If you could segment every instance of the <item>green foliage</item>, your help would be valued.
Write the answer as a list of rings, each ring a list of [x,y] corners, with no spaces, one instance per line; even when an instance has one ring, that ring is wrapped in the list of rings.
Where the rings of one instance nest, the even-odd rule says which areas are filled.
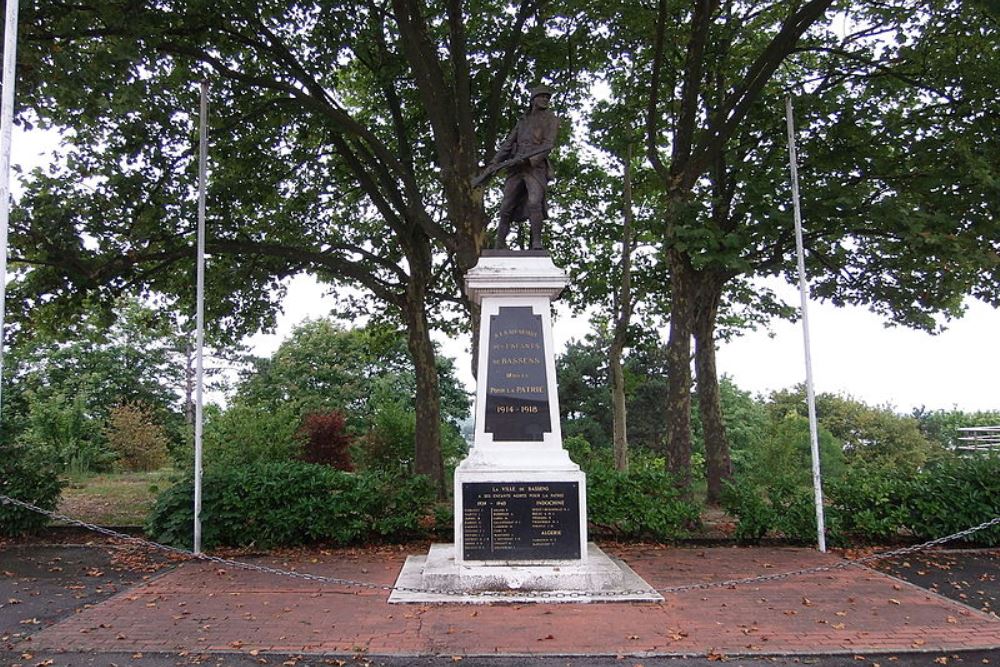
[[[32,448],[41,450],[58,463],[62,469],[72,474],[109,470],[115,458],[114,452],[109,451],[98,420],[89,416],[86,411],[87,399],[85,394],[79,393],[72,397],[57,393],[38,396],[29,396],[29,409],[26,429],[21,435],[21,441]]]
[[[417,428],[415,411],[397,398],[393,400],[383,399],[376,405],[366,435],[357,439],[352,449],[352,457],[360,469],[384,470],[389,473],[412,472],[414,465],[414,442]],[[443,460],[446,468],[453,468],[466,453],[467,445],[456,426],[445,421],[441,426],[441,443]]]
[[[748,476],[764,484],[776,474],[785,477],[792,483],[807,486],[811,485],[812,473],[812,463],[809,420],[793,411],[775,420],[769,424],[766,436],[759,446],[748,454]],[[836,479],[844,473],[845,461],[841,445],[830,432],[820,425],[818,432],[821,471],[825,479]]]
[[[915,474],[881,465],[870,465],[856,463],[848,466],[845,476],[826,485],[824,491],[828,499],[827,513],[839,518],[842,535],[834,535],[835,541],[844,541],[846,537],[866,541],[882,541],[895,539],[910,524],[912,495],[917,486]]]
[[[572,341],[556,360],[561,416],[565,436],[580,435],[596,448],[610,448],[612,439],[611,395],[607,358],[609,341],[604,336],[589,336],[583,341]],[[663,451],[666,431],[664,417],[664,400],[666,381],[661,347],[656,343],[631,349],[623,362],[626,388],[626,405],[628,416],[628,437],[630,445],[653,451]]]
[[[848,466],[843,476],[824,485],[827,536],[832,543],[891,541],[907,534],[921,540],[936,539],[977,525],[1000,515],[1000,456],[975,456],[971,457],[943,457],[917,473],[893,470],[881,464],[855,463]],[[815,540],[814,502],[811,488],[798,483],[790,476],[777,473],[769,481],[741,479],[729,487],[725,500],[726,509],[738,519],[735,537],[743,541],[756,541],[768,534],[798,541]],[[1000,531],[995,527],[967,537],[965,541],[991,546],[1000,543]]]
[[[649,466],[633,466],[625,473],[609,467],[599,466],[587,472],[588,517],[591,524],[618,537],[633,539],[673,540],[686,536],[689,530],[699,523],[699,507],[683,499],[673,476],[661,468]]]
[[[256,545],[261,548],[322,542],[340,545],[355,544],[377,539],[403,540],[424,536],[434,512],[435,488],[425,477],[391,475],[379,472],[349,473],[321,465],[298,462],[264,463],[207,468],[203,480],[204,493],[202,511],[203,541],[204,547]],[[179,482],[159,496],[146,530],[154,539],[178,546],[191,546],[193,481],[189,478]]]
[[[302,443],[297,437],[300,417],[290,404],[276,404],[271,410],[240,404],[235,404],[223,412],[206,410],[203,441],[205,466],[236,465],[286,461],[298,458],[302,452]]]
[[[799,484],[795,477],[776,474],[770,484],[763,485],[740,479],[728,485],[723,497],[723,504],[726,510],[737,519],[735,537],[742,542],[754,542],[771,533],[793,542],[808,542],[816,539],[816,519],[812,488]],[[827,531],[835,530],[827,518]]]
[[[156,422],[151,410],[146,406],[136,403],[126,403],[112,409],[105,424],[104,431],[110,450],[117,455],[116,465],[128,471],[154,471],[164,466],[168,459],[168,438],[162,426]]]
[[[611,453],[607,448],[594,449],[583,437],[576,435],[564,439],[564,444],[572,459],[587,473],[587,500],[589,521],[594,527],[620,538],[639,539],[672,540],[683,537],[698,524],[700,512],[696,505],[683,499],[673,476],[666,472],[663,459],[636,452],[627,473],[615,470]]]
[[[0,494],[34,504],[44,509],[52,510],[56,507],[62,487],[58,474],[59,462],[53,455],[53,451],[8,444],[0,443]],[[48,518],[40,514],[0,502],[0,536],[13,536],[35,531],[47,524]]]
[[[957,532],[1000,516],[1000,455],[993,454],[986,456],[950,457],[941,460],[921,471],[911,492],[909,527],[916,536],[922,539],[932,539]],[[978,533],[962,540],[990,546],[1000,545],[1000,527],[995,527]]]
[[[152,414],[152,418],[165,428],[172,448],[182,446],[186,432],[179,393],[184,385],[185,363],[181,351],[187,342],[167,314],[144,305],[134,298],[121,297],[116,299],[110,312],[89,306],[53,330],[41,322],[13,337],[13,346],[5,354],[4,420],[5,436],[47,443],[68,454],[66,462],[81,470],[106,470],[110,457],[100,455],[107,445],[102,434],[104,422],[115,407],[125,403],[142,403]]]
[[[960,428],[983,426],[992,426],[1000,424],[1000,411],[965,412],[957,409],[929,411],[922,407],[914,410],[912,416],[918,422],[920,431],[927,439],[943,448],[951,448],[962,443],[958,439],[962,434]]]
[[[396,401],[389,401],[380,405],[375,410],[369,432],[355,444],[352,456],[361,469],[379,469],[389,471],[408,471],[412,468],[414,453],[414,440],[416,429],[416,416],[414,411]]]
[[[847,458],[913,472],[943,453],[942,447],[930,441],[921,433],[920,424],[914,417],[896,414],[889,406],[872,407],[849,396],[824,393],[816,396],[817,419],[829,432],[843,444]],[[768,407],[772,414],[794,411],[804,417],[806,413],[805,390],[801,386],[791,390],[773,392]]]

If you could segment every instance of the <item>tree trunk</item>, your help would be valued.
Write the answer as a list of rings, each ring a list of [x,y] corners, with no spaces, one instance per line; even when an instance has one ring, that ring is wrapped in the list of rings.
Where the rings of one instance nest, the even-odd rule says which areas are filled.
[[[628,471],[629,461],[627,435],[627,416],[624,383],[624,374],[622,364],[622,345],[616,340],[609,349],[609,365],[611,380],[613,416],[613,442],[614,464],[617,471]]]
[[[729,444],[722,413],[720,391],[716,365],[714,331],[722,291],[720,281],[709,278],[703,282],[695,308],[695,363],[699,412],[703,427],[706,459],[707,503],[717,506],[721,501],[724,482],[732,478],[732,467]]]
[[[415,404],[416,427],[415,432],[415,473],[426,475],[434,482],[439,499],[443,499],[447,496],[441,447],[441,423],[439,381],[434,348],[430,336],[430,330],[426,313],[426,288],[430,273],[430,249],[428,244],[425,262],[411,260],[411,276],[407,286],[407,298],[405,313],[407,319],[408,349],[414,364],[416,381]]]
[[[693,330],[694,306],[694,295],[693,271],[686,255],[670,248],[667,253],[671,284],[670,317],[670,332],[667,345],[667,364],[668,386],[665,416],[667,423],[667,454],[669,470],[676,476],[678,487],[688,499],[691,494],[691,466],[692,445],[690,415],[691,409],[691,338]]]
[[[631,275],[631,261],[633,226],[631,168],[631,145],[624,156],[623,203],[623,245],[621,263],[621,282],[614,309],[615,313],[614,333],[609,352],[609,365],[612,395],[613,419],[613,447],[615,468],[620,471],[626,471],[629,465],[627,431],[627,416],[624,375],[622,363],[622,356],[626,341],[632,310]]]

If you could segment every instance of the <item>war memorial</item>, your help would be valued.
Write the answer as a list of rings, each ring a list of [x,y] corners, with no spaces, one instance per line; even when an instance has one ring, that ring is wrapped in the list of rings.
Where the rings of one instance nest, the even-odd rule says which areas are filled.
[[[465,275],[465,291],[480,308],[474,441],[470,452],[456,469],[454,480],[454,543],[432,545],[427,556],[411,556],[404,566],[389,602],[488,601],[494,598],[481,593],[497,593],[512,601],[551,601],[601,599],[658,601],[663,598],[621,561],[610,557],[587,539],[586,476],[564,450],[561,434],[550,306],[568,284],[567,274],[554,264],[542,242],[542,225],[546,216],[545,191],[552,172],[547,157],[555,142],[559,120],[547,109],[553,91],[541,85],[531,91],[531,108],[512,131],[474,185],[480,185],[498,171],[507,170],[494,250],[484,250],[478,264]],[[511,222],[530,223],[530,246],[524,250],[506,249]]]

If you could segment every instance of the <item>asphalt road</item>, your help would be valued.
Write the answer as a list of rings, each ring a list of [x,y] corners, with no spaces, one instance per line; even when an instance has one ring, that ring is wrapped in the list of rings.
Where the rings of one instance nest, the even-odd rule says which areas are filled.
[[[102,547],[8,545],[0,548],[0,665],[27,667],[111,666],[168,667],[185,665],[236,666],[277,665],[291,667],[370,665],[392,667],[432,667],[457,664],[489,667],[558,666],[581,667],[635,667],[705,665],[716,660],[744,666],[817,665],[824,667],[883,667],[1000,665],[1000,651],[981,651],[956,654],[916,653],[751,658],[730,657],[656,658],[641,656],[596,657],[533,657],[483,658],[442,656],[421,658],[383,658],[363,655],[318,657],[286,654],[205,654],[56,653],[32,651],[31,635],[88,605],[92,605],[170,566],[139,552]],[[881,563],[879,569],[988,613],[995,613],[1000,595],[1000,551],[944,551],[913,555],[906,559]]]

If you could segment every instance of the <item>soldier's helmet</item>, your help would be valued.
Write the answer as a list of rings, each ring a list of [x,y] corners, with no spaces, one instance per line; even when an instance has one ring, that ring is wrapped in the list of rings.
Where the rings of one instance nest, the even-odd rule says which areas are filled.
[[[536,97],[540,95],[544,95],[553,96],[555,92],[553,89],[548,86],[544,85],[540,85],[535,87],[530,90],[530,100],[532,100]]]

